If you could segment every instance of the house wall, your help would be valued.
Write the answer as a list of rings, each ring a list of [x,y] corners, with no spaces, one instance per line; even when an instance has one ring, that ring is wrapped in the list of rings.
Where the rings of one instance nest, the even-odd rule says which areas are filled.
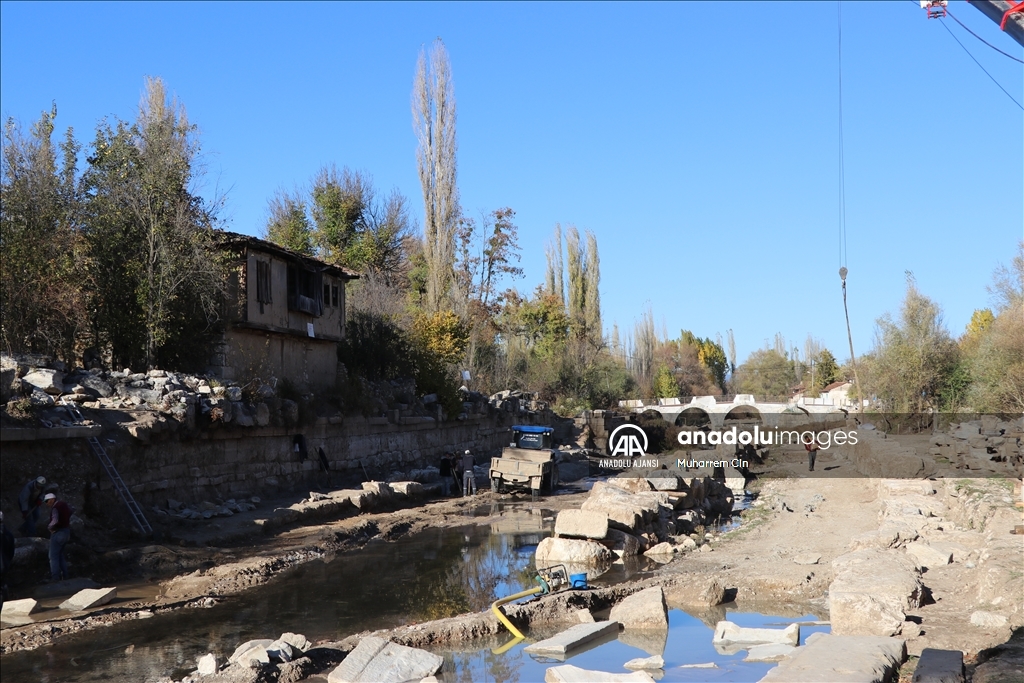
[[[279,331],[288,331],[307,336],[307,324],[312,322],[315,337],[337,341],[343,338],[343,329],[345,298],[345,281],[332,275],[325,273],[323,277],[324,284],[339,288],[339,304],[336,308],[326,301],[322,316],[317,317],[298,311],[289,311],[288,306],[287,276],[288,262],[273,255],[250,249],[245,260],[246,276],[245,313],[242,322]],[[261,304],[256,300],[257,261],[265,261],[271,263],[271,278],[272,302]]]
[[[211,365],[208,369],[211,375],[229,381],[247,382],[256,376],[266,380],[270,376],[280,379],[286,378],[300,387],[312,389],[322,389],[334,386],[338,368],[337,343],[333,341],[244,328],[232,328],[225,332],[213,359],[222,365]]]

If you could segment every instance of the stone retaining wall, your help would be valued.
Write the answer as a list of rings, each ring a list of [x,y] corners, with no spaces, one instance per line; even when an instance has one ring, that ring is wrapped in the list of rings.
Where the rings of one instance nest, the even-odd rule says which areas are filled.
[[[320,469],[316,449],[323,447],[335,482],[345,476],[386,480],[392,473],[405,472],[431,464],[436,466],[443,451],[474,450],[479,464],[507,442],[514,415],[500,413],[440,424],[408,418],[395,425],[382,418],[319,419],[313,426],[292,429],[276,427],[207,430],[192,438],[162,437],[156,433],[149,441],[132,437],[126,430],[109,428],[99,437],[120,474],[144,508],[173,498],[187,502],[252,495],[266,495],[327,482]],[[82,438],[5,441],[0,461],[0,505],[10,520],[20,519],[16,503],[21,486],[29,479],[41,475],[61,486],[61,493],[80,510],[88,504],[89,490],[99,491],[106,504],[121,505],[112,500],[112,485]],[[304,461],[294,449],[294,436],[305,436],[307,456]]]

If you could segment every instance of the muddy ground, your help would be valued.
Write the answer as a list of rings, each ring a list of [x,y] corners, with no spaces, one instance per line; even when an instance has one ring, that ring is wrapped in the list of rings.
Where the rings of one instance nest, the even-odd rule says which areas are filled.
[[[253,523],[259,512],[218,521],[219,526],[180,527],[162,544],[138,545],[104,554],[92,569],[101,582],[124,575],[130,567],[136,583],[152,584],[152,596],[119,603],[69,618],[62,617],[4,629],[0,635],[0,654],[46,646],[71,633],[176,610],[207,607],[264,584],[299,564],[339,553],[358,552],[366,543],[387,541],[432,527],[455,527],[480,520],[467,517],[474,508],[498,501],[498,495],[486,491],[472,498],[441,500],[283,529],[269,536]],[[879,527],[879,481],[852,477],[851,467],[841,456],[822,453],[818,463],[820,478],[787,477],[805,467],[802,451],[777,452],[750,487],[760,496],[738,529],[715,539],[705,551],[682,554],[656,571],[654,578],[606,590],[626,594],[652,582],[671,587],[677,594],[700,593],[715,579],[728,589],[727,596],[755,609],[758,603],[810,603],[827,613],[825,598],[832,577],[831,560],[849,551],[852,539]],[[975,588],[981,578],[976,562],[960,561],[924,574],[931,599],[912,615],[921,624],[920,633],[906,634],[911,655],[926,647],[962,649],[972,665],[984,651],[1007,641],[1012,628],[1021,627],[1024,615],[1014,610],[1005,629],[984,629],[971,625],[970,615],[981,607]],[[1013,515],[1000,517],[999,526],[978,531],[977,537],[963,533],[959,540],[980,545],[975,552],[1004,553],[1006,561],[1024,569],[1024,538],[1009,535]],[[492,618],[482,615],[435,628],[409,627],[390,634],[399,642],[415,645],[424,639],[487,635],[494,627]],[[581,485],[533,504],[551,510],[580,507],[587,494]],[[550,596],[521,611],[524,618],[564,610],[564,596]],[[999,496],[1001,489],[998,481],[975,480],[971,485]],[[597,609],[614,595],[590,597]],[[1010,579],[1024,587],[1020,573]],[[817,556],[816,562],[808,565],[806,556]],[[1009,599],[1020,602],[1021,591]],[[266,501],[264,509],[279,501]]]

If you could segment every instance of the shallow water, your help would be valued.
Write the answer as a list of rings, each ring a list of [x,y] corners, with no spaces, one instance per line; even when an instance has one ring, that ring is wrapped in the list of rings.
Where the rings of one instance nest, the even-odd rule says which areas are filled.
[[[69,636],[55,646],[3,656],[3,681],[80,682],[126,680],[143,682],[170,675],[178,679],[194,669],[197,658],[210,651],[227,657],[241,641],[276,636],[287,631],[302,633],[312,640],[341,638],[365,630],[386,628],[486,609],[494,599],[533,586],[535,546],[553,531],[554,513],[535,503],[499,503],[466,510],[466,526],[426,531],[388,542],[376,538],[359,550],[304,564],[261,587],[208,609],[188,609]],[[543,680],[543,668],[532,660],[515,664],[522,656],[520,644],[501,659],[485,664],[490,651],[465,653],[466,665],[450,661],[452,680]],[[589,582],[597,587],[644,576],[657,565],[641,557],[617,565]],[[479,678],[485,665],[539,671],[539,678]],[[622,643],[613,643],[580,657],[618,658],[616,648],[628,648],[629,658],[646,655]],[[691,617],[673,612],[673,634]],[[710,635],[701,633],[700,638],[710,646]],[[482,662],[474,669],[474,657]]]
[[[364,630],[383,628],[486,609],[495,598],[532,586],[532,562],[536,544],[553,530],[553,513],[539,509],[524,510],[511,506],[477,509],[467,515],[467,526],[427,531],[392,541],[373,540],[360,550],[301,565],[267,585],[208,609],[190,609],[67,637],[56,646],[3,656],[3,681],[142,681],[168,675],[180,677],[194,668],[196,658],[211,651],[225,657],[240,643],[251,638],[275,637],[286,631],[301,633],[312,639],[338,639]]]
[[[712,645],[713,627],[696,616],[674,609],[669,611],[669,629],[667,634],[622,632],[617,639],[580,652],[561,662],[524,653],[525,642],[518,644],[502,655],[491,651],[503,644],[500,640],[488,644],[492,647],[458,651],[438,649],[433,650],[446,658],[439,680],[447,682],[500,683],[524,683],[543,682],[547,668],[565,663],[585,669],[617,673],[629,673],[622,665],[631,659],[662,655],[665,660],[664,676],[661,681],[674,682],[678,681],[699,682],[709,681],[750,682],[759,681],[776,663],[744,662],[745,650],[729,655],[719,654]],[[818,619],[812,613],[796,617],[747,612],[733,606],[714,614],[745,627],[783,628],[792,622],[812,622]],[[801,625],[801,644],[813,632],[829,632],[828,625]],[[715,668],[683,668],[683,664],[715,663]],[[536,638],[548,637],[548,633],[527,634]]]

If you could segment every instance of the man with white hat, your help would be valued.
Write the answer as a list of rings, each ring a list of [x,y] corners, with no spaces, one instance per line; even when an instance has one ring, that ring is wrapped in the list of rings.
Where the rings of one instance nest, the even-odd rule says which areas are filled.
[[[477,493],[477,489],[474,468],[474,459],[470,450],[465,450],[462,460],[463,474],[463,496]]]
[[[25,537],[33,537],[38,536],[37,528],[44,489],[46,482],[45,477],[40,476],[27,482],[22,489],[19,498],[19,505],[23,520],[18,531]]]
[[[50,533],[49,557],[52,582],[69,578],[68,569],[65,556],[65,547],[70,539],[70,521],[73,511],[65,501],[57,499],[56,495],[48,492],[43,498],[44,502],[50,510],[50,520],[48,526]]]

